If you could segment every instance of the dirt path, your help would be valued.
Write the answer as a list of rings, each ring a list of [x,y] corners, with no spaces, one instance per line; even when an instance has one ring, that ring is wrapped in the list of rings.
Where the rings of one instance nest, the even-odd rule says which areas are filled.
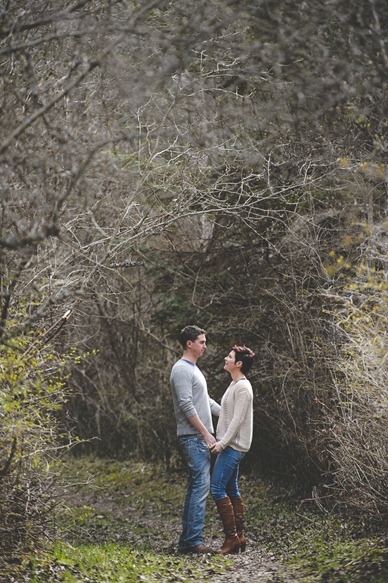
[[[160,519],[160,501],[154,498],[148,507],[140,504],[118,504],[115,497],[108,499],[105,493],[91,495],[77,495],[73,502],[80,506],[85,505],[93,508],[96,512],[115,517],[115,521],[124,520],[128,527],[129,515],[131,528],[127,527],[126,536],[132,542],[133,531],[142,532],[144,537],[148,537],[148,544],[158,552],[165,553],[175,557],[182,556],[177,552],[176,545],[180,531],[180,507],[173,507],[170,514],[174,519],[167,529],[168,546],[163,546],[166,542],[166,522]],[[262,548],[257,540],[247,532],[248,540],[246,551],[237,555],[227,555],[226,560],[225,573],[220,573],[211,569],[212,560],[211,556],[187,555],[187,560],[191,562],[197,573],[203,566],[203,577],[198,581],[210,581],[214,583],[295,583],[298,577]],[[206,537],[206,544],[215,549],[221,546],[223,541],[220,521],[211,500],[208,501],[206,532],[213,532],[212,540]],[[173,571],[166,581],[174,581]],[[164,582],[158,574],[154,581]],[[219,538],[213,535],[219,530]]]
[[[280,563],[276,561],[273,557],[258,545],[256,541],[250,540],[249,545],[244,553],[225,557],[228,563],[223,573],[214,573],[207,579],[213,583],[294,583],[298,580],[297,576]],[[201,563],[201,557],[192,557],[192,562]],[[222,544],[221,538],[218,543]]]
[[[251,541],[252,546],[246,550],[247,551],[232,558],[232,563],[228,568],[226,573],[222,575],[217,575],[212,581],[215,583],[233,583],[242,582],[247,583],[251,582],[260,583],[277,583],[296,582],[296,577],[285,569],[285,567],[275,562],[264,550],[260,549]]]
[[[131,556],[152,565],[152,570],[138,581],[170,583],[181,581],[195,583],[208,581],[212,583],[301,583],[349,581],[360,583],[381,583],[386,580],[385,544],[383,540],[365,536],[358,525],[310,510],[303,506],[293,506],[285,493],[261,483],[257,478],[241,476],[240,481],[247,509],[246,518],[248,544],[246,552],[233,556],[215,556],[179,555],[177,551],[185,486],[185,471],[169,472],[164,468],[130,462],[121,463],[110,460],[83,460],[71,465],[67,479],[78,486],[74,488],[69,487],[67,499],[75,526],[68,534],[69,544],[107,547],[112,542],[122,546]],[[214,504],[209,496],[204,529],[205,543],[215,549],[222,545],[221,523]]]
[[[111,528],[115,528],[117,540],[122,540],[136,548],[146,545],[155,552],[181,558],[176,547],[180,532],[182,484],[171,489],[171,484],[164,482],[158,494],[148,492],[148,497],[145,493],[150,485],[148,477],[144,483],[136,479],[134,484],[126,483],[126,487],[116,486],[113,492],[109,483],[102,487],[95,484],[69,497],[68,501],[75,507],[93,509],[93,516],[86,529],[80,529],[78,533],[83,540],[88,539],[98,542],[109,536]],[[217,568],[213,568],[213,560],[211,556],[187,555],[186,559],[197,575],[193,576],[193,580],[217,583],[295,583],[297,577],[263,548],[247,527],[248,542],[246,552],[219,558],[222,572]],[[205,527],[207,544],[216,550],[223,542],[220,521],[213,503],[209,497]],[[157,575],[154,581],[180,581],[174,578],[174,568],[166,580]],[[158,481],[154,476],[153,489],[158,486]],[[178,488],[179,494],[171,499],[171,491],[176,494]],[[135,485],[135,491],[131,489]]]

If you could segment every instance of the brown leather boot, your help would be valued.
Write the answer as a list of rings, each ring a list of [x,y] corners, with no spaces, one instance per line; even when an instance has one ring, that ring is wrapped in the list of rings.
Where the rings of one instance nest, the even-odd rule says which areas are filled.
[[[240,548],[241,552],[244,552],[246,548],[245,525],[244,522],[244,507],[243,502],[241,497],[234,497],[230,498],[234,511],[235,516],[236,528],[237,534],[240,540]]]
[[[240,541],[237,535],[235,517],[232,504],[228,496],[215,502],[221,519],[225,535],[225,539],[223,544],[220,549],[218,549],[217,553],[226,554],[234,554],[238,553],[240,546]]]

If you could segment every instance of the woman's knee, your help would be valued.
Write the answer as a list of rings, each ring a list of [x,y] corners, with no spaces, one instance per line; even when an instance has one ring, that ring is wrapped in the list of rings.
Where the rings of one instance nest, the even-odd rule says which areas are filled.
[[[226,493],[230,498],[237,498],[241,497],[239,490],[237,485],[233,484],[227,488]]]
[[[226,493],[224,489],[222,488],[220,484],[215,483],[211,483],[210,488],[210,492],[214,500],[216,501],[226,497]]]

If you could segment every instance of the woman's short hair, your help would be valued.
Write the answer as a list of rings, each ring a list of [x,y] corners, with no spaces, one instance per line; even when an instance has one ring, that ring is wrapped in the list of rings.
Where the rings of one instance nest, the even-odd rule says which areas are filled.
[[[244,345],[235,345],[231,348],[235,353],[235,363],[242,361],[241,371],[245,374],[249,372],[253,364],[253,360],[255,353],[249,348]]]
[[[203,334],[206,334],[206,331],[202,329],[195,325],[188,325],[181,330],[180,335],[180,342],[184,350],[185,348],[186,350],[186,345],[187,341],[194,341],[198,338],[197,337]]]

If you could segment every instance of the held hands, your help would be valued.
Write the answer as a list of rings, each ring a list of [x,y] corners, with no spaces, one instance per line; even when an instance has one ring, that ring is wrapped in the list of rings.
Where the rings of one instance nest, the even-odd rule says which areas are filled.
[[[211,434],[210,433],[205,437],[205,441],[209,449],[211,450],[211,449],[214,445],[216,442],[216,441],[215,437]]]
[[[211,453],[215,454],[220,452],[223,451],[223,447],[221,445],[212,434],[208,433],[204,438],[207,445]]]
[[[209,446],[210,452],[216,454],[214,453],[219,453],[223,451],[223,447],[221,446],[220,442],[215,442],[213,445]]]

